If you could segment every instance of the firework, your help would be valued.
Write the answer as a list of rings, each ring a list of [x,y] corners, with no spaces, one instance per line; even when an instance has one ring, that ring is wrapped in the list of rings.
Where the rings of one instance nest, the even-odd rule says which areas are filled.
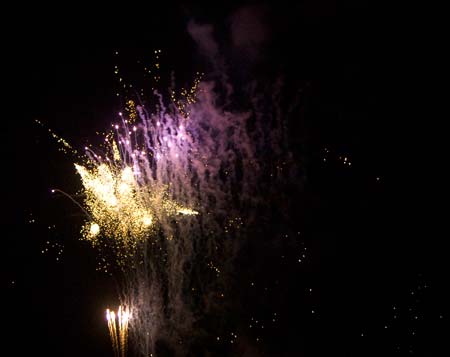
[[[76,169],[82,180],[85,196],[85,204],[89,213],[90,220],[83,229],[83,236],[94,245],[99,244],[100,237],[107,237],[118,248],[117,252],[119,261],[123,263],[124,258],[133,254],[139,242],[146,239],[151,239],[156,224],[165,216],[190,215],[195,215],[199,212],[183,206],[168,198],[168,188],[160,185],[144,185],[139,183],[133,168],[103,163],[90,170],[81,165],[75,164]]]
[[[128,327],[131,316],[130,310],[126,307],[119,306],[117,313],[108,309],[106,311],[106,317],[109,331],[112,343],[114,353],[116,357],[124,357],[126,356],[128,336]]]
[[[276,94],[272,98],[272,112],[260,107],[261,98],[253,94],[249,110],[233,112],[218,103],[230,103],[231,84],[195,80],[190,90],[182,90],[178,100],[173,90],[168,99],[155,89],[152,101],[138,104],[127,99],[125,110],[117,115],[108,132],[104,133],[98,148],[86,147],[84,159],[75,162],[75,170],[81,179],[83,202],[81,206],[87,217],[81,235],[103,254],[102,261],[111,264],[112,259],[120,268],[119,287],[121,304],[133,310],[133,320],[130,324],[130,339],[137,354],[147,356],[154,352],[156,342],[163,340],[173,348],[183,348],[180,341],[187,343],[193,334],[192,326],[198,318],[219,307],[230,286],[227,273],[231,270],[231,262],[239,248],[240,240],[265,212],[264,196],[278,189],[272,182],[283,176],[287,159],[281,146],[285,128],[281,125]],[[106,311],[113,348],[117,356],[125,353],[128,330],[128,318],[120,308],[117,316],[113,311]],[[225,98],[220,98],[220,84],[227,88]],[[271,177],[261,183],[261,176]]]

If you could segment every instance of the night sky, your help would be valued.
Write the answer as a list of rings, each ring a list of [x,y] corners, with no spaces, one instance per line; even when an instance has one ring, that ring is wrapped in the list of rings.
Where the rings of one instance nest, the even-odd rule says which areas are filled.
[[[189,21],[212,24],[235,83],[239,85],[258,77],[268,82],[281,73],[285,86],[286,103],[300,92],[295,118],[289,118],[289,145],[301,172],[289,191],[290,201],[279,205],[283,215],[258,237],[243,243],[231,276],[234,291],[224,316],[209,316],[202,322],[208,325],[219,318],[235,328],[239,337],[222,336],[220,342],[198,339],[189,356],[443,356],[449,353],[444,333],[448,318],[447,310],[444,235],[429,226],[430,209],[423,203],[421,177],[427,170],[415,153],[422,143],[408,139],[406,109],[414,64],[403,57],[401,36],[393,32],[387,10],[356,1],[340,4],[327,0],[290,4],[235,2],[224,5],[178,2],[142,9],[113,7],[108,15],[94,14],[86,8],[69,9],[58,17],[41,8],[23,15],[24,32],[11,31],[4,74],[12,100],[4,104],[7,110],[3,122],[7,125],[2,208],[4,251],[2,281],[7,319],[4,348],[11,348],[10,356],[113,356],[103,310],[118,303],[115,278],[96,270],[98,256],[79,236],[84,214],[67,199],[50,194],[51,187],[74,193],[82,187],[69,156],[65,155],[48,132],[49,128],[80,150],[110,124],[112,116],[123,108],[113,70],[118,63],[131,82],[141,85],[140,63],[151,62],[154,49],[162,49],[162,62],[168,74],[173,69],[178,82],[187,83],[196,71],[207,72],[210,68],[186,30]],[[231,16],[244,7],[264,16],[265,42],[260,51],[242,56],[229,47]],[[171,355],[163,347],[157,356]],[[35,124],[37,118],[45,127]]]

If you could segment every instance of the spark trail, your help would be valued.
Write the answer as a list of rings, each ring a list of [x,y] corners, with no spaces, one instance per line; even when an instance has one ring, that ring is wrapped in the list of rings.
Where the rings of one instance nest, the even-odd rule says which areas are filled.
[[[127,352],[128,332],[128,327],[131,316],[130,310],[126,307],[119,306],[117,313],[108,309],[106,311],[106,317],[113,347],[114,355],[117,357],[125,357]]]

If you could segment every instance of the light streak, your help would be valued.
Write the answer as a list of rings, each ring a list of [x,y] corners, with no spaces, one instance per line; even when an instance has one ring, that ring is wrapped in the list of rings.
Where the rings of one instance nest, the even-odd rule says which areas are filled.
[[[130,311],[128,307],[123,307],[121,304],[118,309],[117,314],[115,312],[108,309],[106,311],[106,317],[109,331],[113,348],[114,354],[117,357],[124,357],[126,356],[128,340],[128,328],[131,315]]]

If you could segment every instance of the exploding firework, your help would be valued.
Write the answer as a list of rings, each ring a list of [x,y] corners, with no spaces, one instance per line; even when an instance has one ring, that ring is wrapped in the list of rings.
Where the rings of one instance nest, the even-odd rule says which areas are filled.
[[[138,243],[152,236],[155,224],[162,219],[162,216],[195,215],[199,212],[183,206],[169,199],[166,187],[150,186],[139,184],[137,175],[130,166],[122,168],[117,165],[102,163],[90,170],[80,165],[75,164],[76,169],[81,177],[85,193],[85,202],[91,221],[87,223],[83,229],[83,234],[86,239],[92,242],[94,246],[100,244],[100,237],[109,239],[115,245],[119,264],[123,264],[129,256],[133,255]]]
[[[167,101],[164,95],[155,90],[152,97],[137,104],[132,100],[127,100],[125,111],[119,113],[98,149],[85,148],[85,157],[74,165],[82,183],[83,209],[87,218],[81,235],[103,254],[103,260],[118,265],[120,274],[119,285],[121,303],[133,310],[133,319],[129,321],[129,311],[119,307],[118,315],[108,309],[107,316],[112,343],[116,356],[125,354],[128,329],[135,353],[146,356],[154,352],[157,341],[163,341],[181,354],[195,335],[193,324],[211,311],[218,312],[231,287],[229,273],[243,237],[247,236],[256,222],[269,216],[265,198],[274,192],[281,197],[276,182],[289,175],[286,169],[289,157],[283,147],[286,128],[283,124],[281,111],[278,105],[281,83],[277,82],[264,92],[271,93],[269,109],[264,106],[266,94],[258,94],[256,83],[250,85],[248,107],[234,111],[230,109],[232,86],[212,78],[208,81],[197,79],[189,90],[182,90],[180,100],[172,93]]]

